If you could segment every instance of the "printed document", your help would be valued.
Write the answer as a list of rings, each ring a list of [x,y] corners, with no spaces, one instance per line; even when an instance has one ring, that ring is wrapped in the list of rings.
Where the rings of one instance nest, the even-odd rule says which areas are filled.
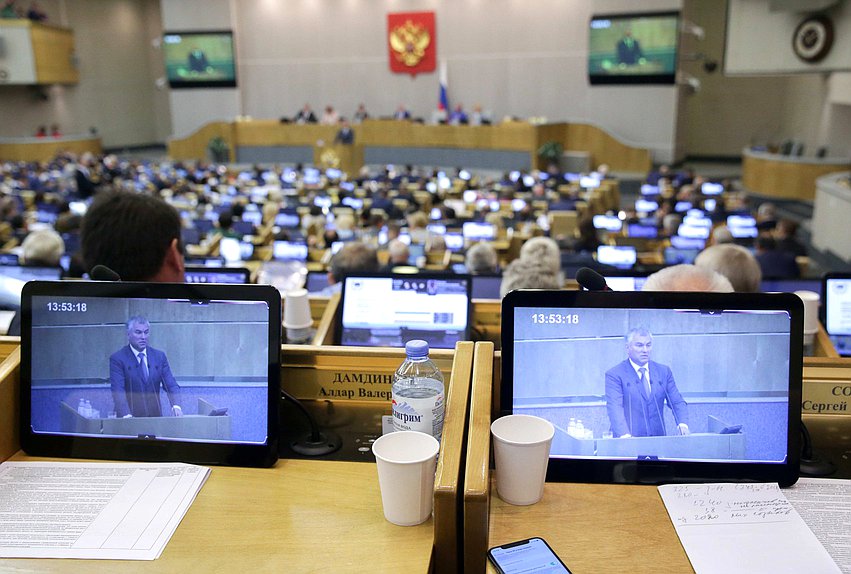
[[[851,574],[851,480],[800,478],[793,487],[783,490],[786,496],[844,573]]]

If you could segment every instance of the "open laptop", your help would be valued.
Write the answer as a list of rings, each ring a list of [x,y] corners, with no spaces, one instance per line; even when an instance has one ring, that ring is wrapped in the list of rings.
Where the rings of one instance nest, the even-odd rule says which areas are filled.
[[[359,275],[346,277],[343,284],[337,343],[342,345],[403,347],[409,339],[425,339],[431,348],[454,348],[456,342],[470,339],[471,317],[471,276],[462,276],[419,273],[415,274]]]
[[[843,357],[851,356],[851,272],[830,272],[823,277],[823,305],[822,305],[825,329],[836,351]]]
[[[110,282],[35,282],[26,283],[22,294],[21,373],[21,445],[29,455],[40,456],[192,462],[267,467],[277,460],[281,322],[280,292],[268,285],[216,285]],[[132,349],[145,349],[147,360],[143,368]]]
[[[639,293],[522,290],[509,293],[502,301],[502,365],[500,412],[535,415],[551,421],[556,428],[551,448],[548,479],[557,481],[650,483],[688,481],[751,480],[793,484],[798,477],[800,454],[803,304],[793,294]],[[649,368],[640,378],[639,367]]]

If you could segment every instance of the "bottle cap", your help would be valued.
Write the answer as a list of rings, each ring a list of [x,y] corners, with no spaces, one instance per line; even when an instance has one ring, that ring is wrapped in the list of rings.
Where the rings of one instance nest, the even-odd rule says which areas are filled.
[[[419,358],[428,356],[429,348],[428,343],[423,340],[411,340],[406,343],[405,347],[406,355],[413,358]]]

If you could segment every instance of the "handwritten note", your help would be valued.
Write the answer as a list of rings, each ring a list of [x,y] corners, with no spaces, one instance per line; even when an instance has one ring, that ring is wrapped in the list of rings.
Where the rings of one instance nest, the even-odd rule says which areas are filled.
[[[721,572],[728,573],[788,572],[798,574],[802,572],[839,573],[839,569],[781,491],[777,484],[752,483],[748,484],[711,484],[665,485],[658,488],[672,522],[694,568],[698,574]]]

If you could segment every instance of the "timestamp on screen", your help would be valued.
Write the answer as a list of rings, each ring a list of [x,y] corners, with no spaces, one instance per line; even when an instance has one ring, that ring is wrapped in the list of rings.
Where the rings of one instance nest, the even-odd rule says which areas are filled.
[[[531,318],[533,323],[538,324],[553,324],[576,325],[580,324],[580,314],[546,313],[534,313]]]
[[[87,303],[83,302],[61,302],[51,301],[46,303],[47,311],[54,312],[87,312]]]

